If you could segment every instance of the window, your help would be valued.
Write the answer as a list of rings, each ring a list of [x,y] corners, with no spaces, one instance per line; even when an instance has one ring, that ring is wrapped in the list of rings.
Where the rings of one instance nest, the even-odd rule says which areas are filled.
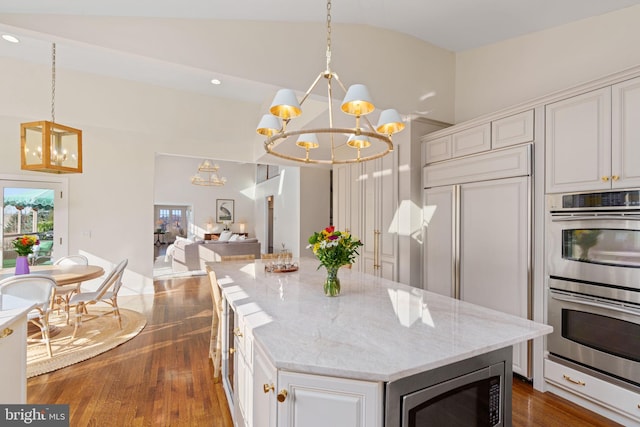
[[[164,240],[167,244],[173,242],[177,236],[183,237],[187,237],[187,232],[189,225],[191,212],[191,208],[188,206],[164,205],[155,205],[155,215],[154,219],[155,221],[154,230],[165,233]]]
[[[279,166],[275,165],[257,164],[256,183],[263,182],[274,177],[278,176],[280,172]]]

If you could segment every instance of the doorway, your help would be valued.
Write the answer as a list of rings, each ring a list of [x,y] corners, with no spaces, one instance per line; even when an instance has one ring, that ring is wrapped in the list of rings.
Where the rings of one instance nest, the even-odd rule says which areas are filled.
[[[154,228],[154,259],[157,257],[166,253],[166,247],[175,241],[177,237],[182,237],[187,238],[190,225],[192,222],[192,210],[190,206],[174,205],[154,205],[154,212],[155,223]]]
[[[267,249],[267,253],[273,253],[273,239],[274,217],[274,195],[266,196],[266,233]]]
[[[66,236],[68,220],[67,199],[63,190],[67,186],[62,183],[32,180],[10,180],[0,178],[0,198],[2,199],[3,213],[0,219],[0,240],[2,244],[2,250],[0,254],[0,260],[2,268],[14,268],[17,255],[11,242],[21,235],[37,235],[39,244],[35,245],[29,261],[33,264],[51,264],[54,257],[59,257],[66,254],[67,248]]]

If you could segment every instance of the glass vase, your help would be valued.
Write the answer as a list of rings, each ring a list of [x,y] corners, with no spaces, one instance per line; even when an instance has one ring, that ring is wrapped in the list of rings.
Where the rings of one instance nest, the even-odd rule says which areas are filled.
[[[338,277],[338,271],[339,267],[326,267],[327,272],[327,276],[324,283],[324,292],[326,296],[338,296],[340,293],[340,281]]]
[[[16,261],[15,271],[15,275],[21,275],[28,274],[30,273],[29,266],[28,257],[26,256],[17,256]]]

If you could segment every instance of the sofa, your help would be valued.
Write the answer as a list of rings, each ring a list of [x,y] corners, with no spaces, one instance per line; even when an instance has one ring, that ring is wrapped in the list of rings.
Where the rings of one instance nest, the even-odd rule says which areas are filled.
[[[185,239],[177,239],[173,244],[171,250],[167,249],[167,253],[171,252],[171,258],[172,268],[174,272],[181,272],[199,270],[205,270],[205,263],[210,262],[221,261],[221,256],[240,255],[253,255],[258,260],[261,255],[261,246],[259,241],[255,238],[247,238],[230,241],[208,240],[195,242]]]

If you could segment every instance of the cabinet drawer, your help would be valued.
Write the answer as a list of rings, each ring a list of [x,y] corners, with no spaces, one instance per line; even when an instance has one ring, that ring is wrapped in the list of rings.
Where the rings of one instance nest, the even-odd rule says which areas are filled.
[[[523,143],[534,141],[534,111],[531,110],[491,122],[491,128],[492,149]]]
[[[588,375],[555,362],[545,359],[544,364],[544,375],[546,381],[580,396],[592,402],[602,405],[608,409],[622,414],[635,420],[640,421],[640,395],[631,391]]]

